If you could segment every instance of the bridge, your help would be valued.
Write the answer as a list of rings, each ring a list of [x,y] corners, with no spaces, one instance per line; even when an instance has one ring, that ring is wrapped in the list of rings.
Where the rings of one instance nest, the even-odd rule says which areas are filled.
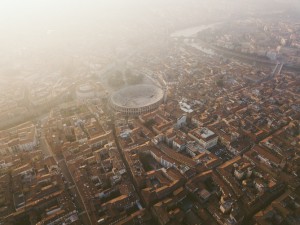
[[[277,75],[280,75],[283,67],[284,65],[285,64],[281,63],[278,62],[274,68],[272,72],[271,77],[273,77]]]

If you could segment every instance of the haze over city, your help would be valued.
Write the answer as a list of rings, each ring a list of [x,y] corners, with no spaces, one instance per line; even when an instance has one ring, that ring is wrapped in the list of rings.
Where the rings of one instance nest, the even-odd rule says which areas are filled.
[[[300,225],[300,0],[8,0],[0,0],[0,225],[247,225]]]
[[[46,59],[60,57],[64,59],[75,53],[86,53],[91,48],[97,48],[111,51],[111,48],[117,48],[124,42],[141,40],[151,41],[155,35],[168,31],[201,23],[211,20],[219,21],[224,19],[242,17],[255,13],[270,13],[274,10],[291,10],[298,13],[300,8],[298,0],[282,1],[278,0],[248,1],[226,0],[200,1],[194,0],[183,1],[179,0],[149,1],[128,0],[124,1],[118,0],[85,1],[77,0],[56,0],[50,1],[28,0],[24,1],[18,0],[2,0],[0,6],[1,19],[0,23],[1,35],[1,63],[7,66],[14,67],[9,57],[29,57],[27,63],[32,63],[30,57],[41,57]]]

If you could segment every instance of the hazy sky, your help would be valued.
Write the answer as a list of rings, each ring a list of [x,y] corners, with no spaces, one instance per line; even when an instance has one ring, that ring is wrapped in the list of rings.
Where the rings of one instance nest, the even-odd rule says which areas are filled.
[[[0,0],[0,22],[1,28],[12,29],[27,29],[34,26],[38,27],[57,26],[64,24],[69,24],[73,21],[80,24],[93,23],[93,19],[103,23],[107,22],[105,20],[112,20],[113,18],[119,22],[126,17],[127,19],[132,18],[140,19],[137,16],[143,16],[143,13],[155,7],[165,10],[172,9],[178,4],[183,10],[190,6],[192,11],[195,4],[213,6],[213,5],[218,6],[224,4],[224,6],[237,4],[242,5],[249,1],[252,4],[256,3],[257,5],[267,9],[275,2],[281,2],[294,8],[296,7],[300,7],[300,0],[209,0],[211,1],[205,0]]]
[[[125,39],[135,39],[149,37],[149,40],[153,40],[151,35],[160,32],[168,27],[174,29],[198,23],[208,22],[213,19],[219,20],[232,14],[243,15],[248,11],[260,10],[263,12],[274,8],[283,9],[287,7],[295,9],[300,8],[300,0],[0,0],[0,65],[4,63],[3,58],[25,50],[32,55],[39,51],[46,55],[49,50],[57,49],[63,53],[63,49],[68,49],[84,48],[87,44],[99,46],[103,45],[106,46],[109,40],[112,46]]]

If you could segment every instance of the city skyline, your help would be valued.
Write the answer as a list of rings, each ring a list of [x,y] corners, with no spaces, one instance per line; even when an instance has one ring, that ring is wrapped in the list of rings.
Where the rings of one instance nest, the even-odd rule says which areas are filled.
[[[112,0],[1,0],[0,6],[0,225],[236,225],[300,225],[300,5],[297,0]]]

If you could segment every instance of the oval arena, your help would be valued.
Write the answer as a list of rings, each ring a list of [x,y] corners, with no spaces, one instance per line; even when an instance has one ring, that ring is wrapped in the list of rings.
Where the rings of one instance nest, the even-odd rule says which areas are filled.
[[[144,84],[139,85],[135,85],[126,87],[112,94],[110,98],[110,104],[113,109],[119,112],[129,115],[138,115],[143,113],[152,111],[157,108],[163,102],[164,96],[164,91],[160,88],[154,85]]]

